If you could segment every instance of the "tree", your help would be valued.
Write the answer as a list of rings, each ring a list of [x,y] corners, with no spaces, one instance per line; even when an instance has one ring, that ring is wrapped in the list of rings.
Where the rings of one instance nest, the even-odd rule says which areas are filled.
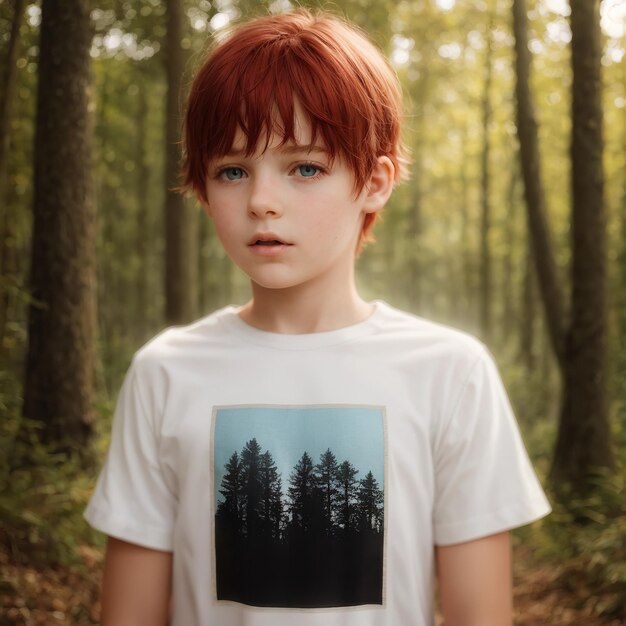
[[[490,16],[487,27],[486,38],[485,79],[482,106],[483,128],[483,145],[481,163],[482,174],[481,179],[481,220],[480,239],[481,243],[480,264],[481,285],[480,294],[480,319],[482,335],[485,339],[493,335],[491,319],[492,295],[491,285],[492,281],[492,274],[491,251],[489,243],[489,236],[491,228],[490,173],[490,160],[491,146],[490,129],[492,114],[491,94],[493,67],[493,16]]]
[[[183,32],[183,5],[177,0],[167,0],[167,33],[165,43],[165,56],[167,80],[166,122],[166,151],[165,170],[166,192],[166,270],[165,275],[166,321],[171,324],[178,324],[191,321],[196,314],[197,304],[197,218],[196,211],[185,203],[181,195],[172,190],[177,187],[180,164],[180,143],[181,121],[180,100],[182,92],[184,69],[184,59],[181,44]]]
[[[415,101],[415,132],[416,140],[412,155],[411,193],[406,220],[406,236],[409,253],[406,261],[408,302],[412,310],[420,310],[423,297],[423,271],[422,252],[424,197],[424,169],[427,120],[425,110],[431,88],[431,71],[429,63],[429,57],[431,42],[429,37],[421,41],[421,47],[424,52],[424,57],[421,63],[418,80],[413,89]]]
[[[334,514],[338,497],[338,464],[335,456],[329,448],[320,456],[320,461],[315,467],[316,479],[323,505],[325,526],[328,532],[332,529]]]
[[[6,173],[6,164],[9,145],[9,136],[11,113],[15,91],[17,72],[16,62],[20,37],[20,28],[23,18],[25,5],[23,0],[13,0],[13,16],[11,24],[11,29],[7,51],[7,58],[4,75],[2,79],[2,88],[0,99],[0,167],[1,174],[0,181],[2,189]]]
[[[95,212],[92,194],[91,165],[92,126],[88,112],[91,84],[89,51],[91,43],[90,6],[86,0],[70,0],[61,4],[48,0],[43,0],[40,39],[40,57],[34,165],[34,205],[30,288],[32,300],[29,310],[28,339],[23,414],[41,423],[41,439],[58,447],[84,450],[92,432],[93,414],[92,396],[95,340]]]
[[[305,451],[291,473],[289,480],[289,485],[288,494],[290,501],[289,508],[291,515],[291,525],[297,530],[306,532],[311,530],[314,520],[315,495],[316,483],[312,459]]]
[[[572,171],[572,264],[571,321],[565,341],[564,398],[552,470],[554,476],[576,485],[584,483],[590,472],[597,468],[613,466],[606,392],[607,312],[606,268],[606,215],[604,203],[602,77],[602,39],[600,25],[600,0],[571,0],[571,57],[573,74],[572,95],[572,132],[571,149]]]
[[[148,322],[149,296],[148,270],[149,266],[149,248],[147,235],[148,229],[149,203],[148,186],[146,182],[149,177],[149,169],[146,154],[147,121],[148,107],[146,89],[142,80],[138,87],[136,116],[137,136],[135,140],[137,177],[136,182],[137,213],[136,228],[137,235],[136,239],[140,270],[137,274],[135,295],[136,299],[136,322],[139,338],[144,333]]]
[[[359,482],[357,497],[357,509],[359,520],[359,525],[363,528],[369,531],[381,531],[383,525],[384,503],[384,495],[371,471]]]
[[[615,299],[615,303],[618,313],[618,339],[616,347],[617,361],[617,366],[622,374],[626,373],[626,171],[623,176],[621,195],[620,220],[621,224],[620,229],[620,240],[621,244],[619,252],[618,265],[620,269],[618,287]],[[626,109],[625,107],[623,118],[623,134],[622,143],[624,151],[626,152]],[[620,386],[620,391],[626,395],[626,375],[622,375],[619,379],[621,381]],[[626,92],[626,68],[623,68],[623,84]]]
[[[358,482],[356,478],[358,471],[350,462],[346,460],[339,467],[338,474],[338,478],[340,489],[340,501],[339,522],[344,531],[352,530],[354,526],[354,521],[353,517],[356,494],[356,486]]]
[[[226,471],[221,483],[220,492],[225,499],[218,504],[217,514],[225,519],[228,523],[236,532],[240,532],[242,527],[243,499],[243,468],[237,452],[234,452],[225,466]]]
[[[8,291],[3,285],[12,252],[9,247],[11,229],[9,224],[5,190],[8,168],[7,158],[10,142],[10,128],[17,75],[16,61],[20,36],[20,28],[25,8],[23,0],[13,0],[13,16],[7,54],[6,70],[3,77],[0,101],[0,346],[3,342],[8,304]]]
[[[280,475],[277,470],[275,463],[270,452],[267,451],[260,456],[259,477],[261,488],[261,497],[259,509],[262,519],[262,524],[265,535],[279,540],[283,518],[282,505],[282,493]]]
[[[524,0],[513,0],[517,80],[518,127],[529,227],[548,327],[563,379],[563,400],[552,467],[552,478],[558,483],[567,483],[580,492],[591,486],[588,479],[600,468],[613,467],[606,390],[606,220],[603,195],[603,159],[600,5],[600,0],[571,0],[572,58],[572,137],[571,141],[572,181],[572,247],[570,320],[565,319],[563,298],[559,284],[546,222],[543,189],[540,181],[537,133],[528,81],[530,62],[526,30],[526,10]]]
[[[533,263],[531,246],[528,245],[525,252],[524,273],[524,277],[522,297],[522,320],[519,345],[520,349],[520,358],[525,364],[528,370],[531,371],[535,364],[534,355],[534,350],[536,323],[535,307],[536,299],[536,269]]]
[[[520,147],[520,154],[529,234],[531,240],[537,271],[537,276],[553,351],[562,368],[564,360],[565,329],[567,325],[564,312],[564,299],[554,256],[550,233],[547,222],[545,194],[541,178],[541,167],[538,143],[537,123],[529,84],[531,63],[528,45],[526,0],[513,0],[513,23],[515,39],[516,94],[517,112],[517,131]]]
[[[261,448],[256,439],[249,440],[242,450],[241,454],[243,494],[244,500],[244,511],[246,532],[248,536],[258,536],[260,528],[261,511],[262,489],[260,473],[261,457]]]

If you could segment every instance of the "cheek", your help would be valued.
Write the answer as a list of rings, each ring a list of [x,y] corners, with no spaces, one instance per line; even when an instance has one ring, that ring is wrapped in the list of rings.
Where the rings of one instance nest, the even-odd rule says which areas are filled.
[[[219,194],[208,194],[208,203],[209,207],[207,210],[209,217],[213,223],[215,228],[218,233],[227,233],[232,231],[235,227],[237,213],[233,203]]]
[[[238,229],[232,214],[225,210],[210,211],[209,217],[215,232],[220,240],[225,246],[230,241],[236,237],[240,229]]]
[[[318,233],[323,236],[329,241],[333,241],[337,239],[343,239],[359,226],[360,214],[353,206],[345,204],[337,204],[333,202],[334,198],[332,196],[327,199],[322,199],[313,210],[307,212],[307,225],[310,231]]]
[[[226,247],[228,243],[235,240],[238,232],[231,220],[223,217],[220,218],[214,221],[214,227],[219,238]]]

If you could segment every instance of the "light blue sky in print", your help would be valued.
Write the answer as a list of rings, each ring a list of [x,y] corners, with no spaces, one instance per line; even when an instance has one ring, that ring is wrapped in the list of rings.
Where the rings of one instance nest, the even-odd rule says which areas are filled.
[[[284,496],[287,491],[289,476],[305,451],[310,455],[314,464],[319,463],[320,455],[330,448],[335,455],[339,464],[348,459],[359,472],[355,478],[362,479],[370,470],[378,482],[380,488],[384,488],[384,438],[383,407],[351,406],[336,407],[314,406],[292,407],[261,406],[243,407],[223,407],[216,410],[216,420],[214,437],[215,497],[220,498],[219,490],[224,472],[224,466],[235,451],[239,453],[249,440],[256,438],[263,452],[269,450],[282,477]]]

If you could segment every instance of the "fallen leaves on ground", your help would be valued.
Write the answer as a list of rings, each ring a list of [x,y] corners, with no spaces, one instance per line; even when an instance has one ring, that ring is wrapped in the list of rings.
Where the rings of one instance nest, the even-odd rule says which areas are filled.
[[[0,623],[4,626],[96,626],[99,622],[100,607],[98,598],[99,593],[102,557],[101,552],[89,546],[80,546],[78,550],[82,564],[81,568],[54,567],[38,568],[13,563],[5,551],[0,550]]]
[[[516,546],[514,557],[514,592],[515,626],[625,626],[621,619],[604,618],[594,615],[590,601],[590,595],[586,587],[584,577],[580,575],[574,584],[570,581],[565,589],[563,582],[563,569],[560,564],[543,562],[534,557],[532,551],[524,546]]]

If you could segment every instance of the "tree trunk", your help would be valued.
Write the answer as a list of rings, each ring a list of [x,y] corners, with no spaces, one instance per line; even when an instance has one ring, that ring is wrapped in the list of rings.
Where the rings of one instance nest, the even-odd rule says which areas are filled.
[[[23,0],[14,0],[12,24],[7,53],[6,70],[3,81],[0,100],[0,347],[3,343],[9,304],[9,294],[6,286],[9,281],[9,266],[14,264],[12,257],[15,253],[9,242],[12,238],[7,199],[6,184],[8,177],[8,158],[10,139],[10,124],[17,77],[17,68],[16,63],[19,45],[20,29],[23,18],[25,5]]]
[[[17,75],[17,68],[16,64],[20,34],[20,28],[24,13],[24,0],[14,0],[13,18],[7,52],[6,69],[3,81],[0,99],[0,182],[3,189],[7,168],[7,157],[9,145],[9,136],[11,113],[15,91]]]
[[[34,162],[34,210],[30,285],[33,302],[29,308],[28,342],[24,395],[24,416],[41,423],[40,437],[61,450],[75,448],[83,451],[92,433],[93,411],[92,393],[94,368],[95,320],[95,216],[91,167],[92,121],[88,112],[91,86],[90,60],[91,28],[87,0],[71,0],[61,3],[43,0],[40,36],[40,54]]]
[[[473,284],[474,273],[472,270],[475,254],[472,249],[469,236],[470,228],[470,218],[469,185],[467,165],[471,157],[467,148],[468,142],[467,122],[465,120],[462,127],[460,177],[461,181],[460,214],[461,221],[460,228],[461,254],[459,274],[462,282],[461,294],[464,303],[463,314],[477,309],[474,304],[476,291]]]
[[[606,218],[603,193],[604,183],[603,162],[603,129],[601,59],[600,0],[571,0],[572,58],[573,81],[572,86],[572,133],[571,148],[572,170],[572,278],[571,323],[565,343],[564,398],[552,471],[555,478],[580,487],[597,468],[613,466],[606,392],[607,310],[606,271]]]
[[[489,236],[491,225],[490,186],[490,151],[491,147],[489,129],[491,122],[492,112],[490,96],[492,80],[492,70],[493,42],[492,37],[493,19],[491,18],[488,25],[486,40],[487,47],[485,65],[485,81],[482,105],[483,127],[483,146],[481,162],[481,210],[480,251],[480,325],[482,338],[487,341],[493,334],[491,310],[491,289],[492,277],[491,254],[489,243]]]
[[[567,326],[564,311],[564,300],[547,223],[545,198],[540,173],[540,160],[538,144],[537,126],[529,83],[531,61],[528,46],[526,4],[525,0],[513,0],[513,22],[515,38],[516,70],[517,129],[520,147],[520,152],[528,225],[537,271],[537,276],[545,312],[547,325],[553,350],[562,370],[564,365],[565,330]]]
[[[618,283],[614,293],[613,309],[618,312],[617,328],[618,338],[615,349],[615,356],[619,374],[617,378],[617,392],[626,397],[626,170],[622,175],[622,197],[620,211],[621,235],[620,239],[621,245],[618,255]],[[622,143],[622,150],[626,155],[626,108],[624,108],[622,126],[623,130]],[[626,91],[626,63],[622,63],[622,89]]]
[[[504,341],[514,335],[519,323],[519,318],[514,289],[515,283],[514,268],[515,264],[514,253],[516,246],[516,240],[518,216],[518,196],[517,192],[519,179],[519,171],[517,167],[513,167],[510,174],[507,197],[507,210],[504,227],[506,247],[503,265],[503,276],[501,292],[502,292],[503,304],[502,316],[500,326]]]
[[[420,242],[423,233],[422,216],[424,154],[423,147],[425,140],[426,126],[424,109],[428,100],[428,95],[430,87],[430,76],[426,59],[421,64],[420,73],[421,78],[416,84],[416,90],[413,96],[415,104],[415,110],[414,125],[416,141],[412,155],[413,163],[411,181],[412,190],[407,218],[406,237],[408,242],[407,277],[406,293],[410,310],[415,312],[420,311],[423,298],[423,283],[421,267],[422,249]],[[428,44],[424,44],[425,51]]]
[[[536,292],[536,269],[533,262],[532,254],[532,250],[529,240],[526,247],[524,277],[522,299],[522,308],[523,312],[522,319],[520,341],[520,359],[525,365],[528,371],[532,371],[535,365],[535,353],[534,349],[536,332],[536,316],[535,312]]]
[[[101,347],[97,355],[101,363],[98,366],[98,381],[103,383],[107,396],[116,389],[116,358],[119,354],[118,330],[121,326],[119,322],[119,303],[122,299],[115,264],[120,255],[119,242],[116,231],[116,225],[122,217],[116,200],[115,189],[107,173],[108,167],[105,155],[114,151],[112,124],[115,94],[115,84],[110,70],[105,66],[101,89],[98,93],[100,99],[97,105],[98,115],[95,137],[99,142],[96,146],[96,199],[99,205],[105,209],[97,213],[97,233],[100,253],[97,258],[98,281],[97,318],[99,336],[101,340]]]
[[[182,81],[185,67],[181,42],[182,38],[183,8],[179,0],[167,0],[167,32],[165,42],[166,72],[167,76],[165,180],[166,184],[166,265],[165,277],[166,321],[169,324],[179,324],[191,321],[197,313],[197,211],[186,204],[182,196],[171,190],[179,185],[181,117],[180,104]]]
[[[138,78],[139,91],[137,97],[137,105],[136,120],[137,130],[135,159],[137,168],[136,188],[137,210],[136,248],[139,264],[136,280],[136,309],[135,322],[137,326],[135,336],[144,341],[151,316],[149,312],[150,305],[148,279],[150,272],[148,225],[149,204],[148,189],[149,169],[146,157],[148,114],[147,96],[143,76]]]
[[[414,166],[411,181],[413,188],[409,208],[406,233],[409,243],[408,251],[407,294],[409,308],[413,311],[419,311],[422,300],[421,255],[420,237],[422,233],[421,216],[422,206],[421,182],[422,174],[421,170],[423,166],[419,147],[413,151]]]
[[[459,294],[461,302],[457,299],[456,307],[459,311],[458,319],[460,324],[463,320],[465,324],[475,321],[467,317],[471,312],[478,311],[479,308],[476,303],[476,295],[478,291],[475,284],[476,273],[474,269],[476,254],[471,240],[470,231],[472,231],[472,215],[470,199],[470,178],[467,165],[474,159],[468,147],[469,143],[468,134],[468,120],[464,115],[461,128],[461,148],[460,171],[461,194],[459,199],[460,217],[460,232],[461,252],[459,262],[461,266],[458,271],[462,285]],[[468,71],[466,42],[464,41],[460,58],[462,76]],[[465,97],[469,100],[470,96],[466,92]]]

